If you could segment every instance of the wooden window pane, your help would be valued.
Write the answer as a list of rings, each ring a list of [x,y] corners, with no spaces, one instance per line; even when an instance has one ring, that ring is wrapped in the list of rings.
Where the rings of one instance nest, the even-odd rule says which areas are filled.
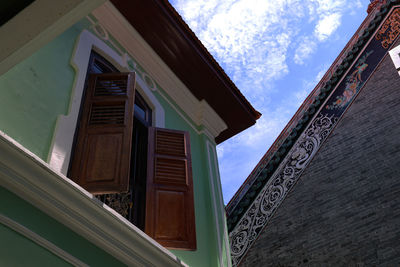
[[[128,190],[130,171],[130,163],[132,140],[134,92],[135,78],[134,73],[110,73],[106,74],[91,74],[89,77],[88,89],[84,100],[75,149],[71,167],[70,175],[73,180],[90,192],[95,194],[106,193],[126,192]]]
[[[148,167],[147,191],[145,232],[165,247],[172,249],[196,250],[196,245],[195,222],[193,192],[193,183],[191,161],[189,133],[185,132],[149,127],[149,134]]]

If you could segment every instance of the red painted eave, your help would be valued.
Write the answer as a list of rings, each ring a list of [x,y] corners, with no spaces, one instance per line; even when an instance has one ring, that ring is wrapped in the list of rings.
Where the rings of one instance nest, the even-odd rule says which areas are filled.
[[[205,100],[218,114],[225,122],[229,127],[216,138],[216,142],[220,143],[253,125],[261,115],[247,100],[218,64],[175,10],[166,0],[148,0],[144,1],[136,0],[110,0],[119,11],[139,33],[169,67],[199,100]]]

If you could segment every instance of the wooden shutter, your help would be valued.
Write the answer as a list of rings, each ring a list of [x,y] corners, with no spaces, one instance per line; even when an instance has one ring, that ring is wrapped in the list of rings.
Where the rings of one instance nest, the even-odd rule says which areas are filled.
[[[148,174],[146,189],[146,211],[145,232],[162,245],[168,248],[175,249],[196,250],[196,245],[195,222],[193,192],[193,185],[189,136],[188,132],[176,131],[149,127]]]
[[[108,193],[123,192],[128,190],[130,170],[131,146],[132,139],[135,73],[108,73],[106,74],[90,74],[89,79],[88,86],[83,104],[74,154],[72,161],[70,174],[71,178],[88,191],[92,193]]]

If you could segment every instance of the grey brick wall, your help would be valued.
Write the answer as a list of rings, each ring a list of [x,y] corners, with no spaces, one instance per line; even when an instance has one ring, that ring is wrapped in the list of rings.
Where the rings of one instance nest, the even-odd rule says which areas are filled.
[[[396,72],[390,57],[386,57],[361,92],[303,174],[299,181],[288,195],[258,239],[250,249],[242,262],[242,266],[400,266],[400,75]]]

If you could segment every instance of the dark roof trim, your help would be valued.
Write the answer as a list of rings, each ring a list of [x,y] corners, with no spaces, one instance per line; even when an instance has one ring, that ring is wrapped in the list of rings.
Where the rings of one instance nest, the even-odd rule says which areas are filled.
[[[144,1],[136,0],[111,0],[113,4],[170,68],[199,100],[206,100],[207,102],[227,124],[228,128],[224,131],[216,138],[216,142],[220,143],[254,124],[261,115],[246,99],[211,55],[167,0],[148,0]]]
[[[326,82],[313,102],[304,113],[302,118],[298,122],[296,126],[291,130],[290,134],[269,160],[265,167],[260,171],[253,183],[246,188],[246,191],[236,205],[230,209],[227,215],[228,232],[231,232],[258,195],[262,189],[274,173],[281,162],[296,142],[300,135],[304,130],[314,115],[325,101],[342,77],[351,66],[354,60],[360,53],[376,29],[390,10],[391,7],[395,4],[399,4],[400,0],[389,0],[381,6],[379,11],[375,15],[375,16],[358,37],[358,41],[354,44],[342,61],[330,79]]]
[[[1,1],[0,4],[0,27],[11,19],[24,9],[31,4],[34,0],[16,0],[12,1]]]

